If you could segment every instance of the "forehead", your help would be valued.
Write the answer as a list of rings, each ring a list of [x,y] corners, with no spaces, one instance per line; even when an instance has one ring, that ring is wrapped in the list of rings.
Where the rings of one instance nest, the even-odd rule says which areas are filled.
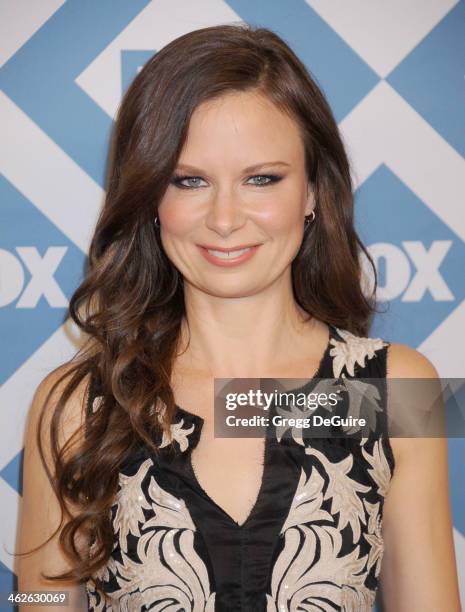
[[[262,94],[254,92],[233,92],[205,102],[197,107],[192,116],[183,155],[196,156],[209,152],[217,156],[247,157],[251,158],[251,165],[259,157],[282,159],[287,156],[290,162],[296,163],[304,153],[302,137],[298,126],[294,119],[282,111]]]

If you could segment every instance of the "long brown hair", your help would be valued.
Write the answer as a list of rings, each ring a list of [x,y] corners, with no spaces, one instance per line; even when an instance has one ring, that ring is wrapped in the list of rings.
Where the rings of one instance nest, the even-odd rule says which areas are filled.
[[[252,91],[261,93],[298,123],[305,146],[306,170],[315,194],[316,216],[291,266],[295,301],[310,315],[359,335],[367,335],[371,318],[376,310],[374,298],[363,295],[360,255],[364,254],[373,269],[375,295],[377,280],[374,264],[354,229],[353,190],[348,159],[334,118],[325,97],[301,61],[279,36],[265,28],[236,24],[208,27],[187,33],[165,46],[146,63],[126,92],[118,112],[111,149],[105,201],[92,238],[85,278],[70,299],[69,315],[90,340],[87,347],[78,352],[65,376],[70,377],[54,408],[51,431],[51,443],[56,472],[50,478],[64,512],[67,501],[82,506],[82,512],[70,519],[60,534],[60,544],[74,563],[71,571],[47,579],[83,581],[89,579],[108,561],[114,544],[110,512],[117,491],[119,467],[137,444],[147,444],[157,453],[156,434],[168,430],[176,409],[170,379],[185,310],[182,276],[164,253],[156,224],[157,207],[168,186],[187,135],[191,115],[200,104],[227,93]],[[98,409],[87,418],[87,434],[79,452],[65,458],[57,443],[56,428],[65,405],[73,391],[89,377],[97,381],[102,399]],[[74,538],[84,531],[93,543],[92,554],[82,554],[74,547]],[[158,422],[150,409],[159,404],[165,407],[163,418]]]

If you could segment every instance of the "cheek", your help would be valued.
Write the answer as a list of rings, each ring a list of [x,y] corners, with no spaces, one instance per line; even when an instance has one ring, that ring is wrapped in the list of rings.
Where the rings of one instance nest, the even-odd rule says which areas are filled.
[[[173,200],[161,203],[159,209],[159,221],[162,226],[164,234],[169,235],[183,236],[188,233],[194,222],[193,216],[187,211],[185,206],[181,206]]]
[[[256,217],[269,234],[279,236],[280,234],[287,235],[294,232],[298,233],[301,221],[300,209],[290,198],[282,198],[275,201],[256,213]]]

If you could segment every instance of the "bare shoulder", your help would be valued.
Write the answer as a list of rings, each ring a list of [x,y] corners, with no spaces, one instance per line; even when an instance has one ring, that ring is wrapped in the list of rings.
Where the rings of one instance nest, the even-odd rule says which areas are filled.
[[[60,416],[56,414],[58,401],[61,399],[73,372],[74,363],[68,362],[54,369],[42,380],[35,390],[30,408],[27,415],[24,432],[24,454],[23,477],[30,482],[43,482],[42,495],[49,497],[53,496],[51,487],[48,486],[46,470],[53,474],[55,467],[55,452],[71,453],[81,445],[83,439],[85,414],[89,379],[88,375],[81,380],[67,398],[63,398]],[[55,431],[55,447],[52,443],[52,431]],[[25,496],[29,495],[26,489]]]
[[[28,424],[26,430],[26,445],[36,433],[40,418],[43,412],[43,423],[42,427],[46,430],[51,421],[57,402],[61,397],[70,379],[75,364],[67,362],[52,370],[40,383],[35,391],[28,416]],[[81,426],[85,417],[85,408],[89,382],[88,374],[70,394],[63,407],[59,440],[63,443]]]
[[[441,389],[439,375],[435,366],[423,353],[405,344],[399,343],[391,343],[387,351],[386,364],[386,375],[388,379],[429,379],[418,386],[417,397],[418,407],[422,401],[425,405],[432,397],[441,397]],[[425,453],[433,457],[445,444],[444,438],[436,437],[419,437],[415,438],[407,437],[391,437],[391,444],[395,460],[398,467],[404,461],[418,462],[420,457]],[[392,402],[406,410],[408,405],[405,397],[398,397],[391,400],[391,405],[388,409],[392,409]],[[389,386],[391,396],[399,393],[403,387],[394,383]]]
[[[399,343],[391,343],[387,353],[387,378],[438,378],[438,374],[436,368],[428,358],[419,351],[405,344]]]
[[[40,383],[37,388],[35,395],[41,398],[45,398],[49,392],[52,392],[52,396],[56,398],[60,396],[69,380],[75,368],[76,364],[72,362],[66,362],[52,370]],[[72,396],[74,402],[78,399],[83,400],[86,394],[86,389],[88,381],[88,376],[86,376],[84,380],[79,384]]]

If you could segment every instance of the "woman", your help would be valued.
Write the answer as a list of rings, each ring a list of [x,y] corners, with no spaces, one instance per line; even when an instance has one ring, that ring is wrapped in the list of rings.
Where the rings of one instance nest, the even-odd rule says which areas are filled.
[[[126,93],[118,115],[106,199],[92,240],[87,276],[70,301],[70,315],[89,337],[89,344],[76,359],[53,372],[41,384],[34,399],[26,444],[20,551],[39,544],[55,529],[54,538],[20,561],[19,590],[71,589],[73,607],[94,610],[370,610],[381,579],[386,610],[459,611],[459,603],[447,485],[446,441],[442,439],[381,439],[351,446],[318,440],[213,437],[213,379],[228,377],[438,377],[433,365],[415,349],[366,336],[375,306],[361,291],[359,253],[367,254],[354,229],[352,188],[347,157],[329,105],[301,62],[277,35],[265,29],[228,25],[193,31],[169,43],[144,66]],[[39,457],[35,434],[45,432],[41,444],[56,498]],[[40,573],[61,576],[62,582],[43,582]],[[60,509],[69,511],[59,527]]]

